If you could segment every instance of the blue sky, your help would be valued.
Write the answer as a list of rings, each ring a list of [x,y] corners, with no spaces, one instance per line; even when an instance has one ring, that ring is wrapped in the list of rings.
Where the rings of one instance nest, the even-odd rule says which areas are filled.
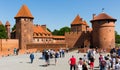
[[[120,16],[120,10],[119,8],[120,4],[120,0],[0,0],[0,19],[4,25],[8,19],[9,23],[10,22],[12,28],[15,23],[15,21],[14,17],[18,12],[22,5],[25,4],[27,5],[31,12],[34,17],[34,24],[38,24],[43,25],[41,24],[46,24],[48,28],[52,31],[55,29],[60,29],[62,27],[67,26],[71,27],[70,26],[71,23],[77,15],[78,13],[85,21],[86,19],[87,23],[91,26],[90,20],[92,19],[92,14],[94,14],[94,13],[98,15],[99,14],[102,12],[102,8],[106,9],[104,11],[104,12],[117,19],[115,30],[120,34]]]

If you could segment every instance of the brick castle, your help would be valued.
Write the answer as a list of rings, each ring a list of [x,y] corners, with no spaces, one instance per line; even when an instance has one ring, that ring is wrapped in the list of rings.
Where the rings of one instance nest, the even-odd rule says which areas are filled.
[[[34,19],[30,11],[26,5],[23,5],[17,14],[14,18],[15,18],[16,28],[14,31],[10,32],[10,24],[7,20],[5,27],[6,25],[7,36],[8,34],[8,39],[4,41],[3,40],[5,39],[1,39],[1,44],[0,48],[5,49],[3,50],[9,49],[18,48],[22,50],[33,49],[41,50],[46,49],[52,49],[57,50],[61,48],[65,49],[68,48],[82,48],[80,49],[87,48],[95,48],[110,49],[115,47],[115,32],[114,27],[115,29],[115,23],[116,19],[114,18],[113,18],[107,14],[102,12],[98,15],[93,14],[93,19],[90,21],[92,25],[92,28],[90,28],[86,21],[82,19],[79,15],[77,15],[71,24],[71,28],[70,32],[67,32],[66,31],[65,36],[56,36],[52,35],[52,33],[48,31],[46,25],[40,25],[36,24],[36,26],[33,21]],[[2,23],[2,22],[0,23],[1,25]],[[14,40],[16,41],[11,41]],[[2,49],[1,51],[3,51]],[[6,44],[8,45],[5,45]]]

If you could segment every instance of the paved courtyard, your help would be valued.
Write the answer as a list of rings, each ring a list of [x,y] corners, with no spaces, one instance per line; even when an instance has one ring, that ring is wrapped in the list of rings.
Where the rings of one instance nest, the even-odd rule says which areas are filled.
[[[35,57],[34,62],[32,64],[30,63],[29,54],[20,55],[16,56],[12,56],[4,57],[0,58],[0,70],[69,70],[69,66],[68,61],[69,59],[73,54],[76,58],[78,62],[79,57],[84,57],[82,56],[86,53],[77,53],[77,51],[73,51],[73,52],[66,53],[65,57],[63,58],[59,58],[57,59],[57,63],[55,66],[55,60],[54,59],[50,59],[50,65],[49,66],[45,66],[45,60],[41,59],[38,59],[41,57],[41,53],[34,53]],[[98,60],[99,54],[96,54],[95,57],[96,57],[95,64],[95,70],[99,70],[100,69],[96,67],[98,67]]]

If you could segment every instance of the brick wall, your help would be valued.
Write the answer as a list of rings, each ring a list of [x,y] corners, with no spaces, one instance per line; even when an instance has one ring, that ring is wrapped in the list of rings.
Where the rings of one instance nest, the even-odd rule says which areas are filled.
[[[65,49],[67,48],[67,45],[64,43],[55,43],[43,44],[35,43],[31,43],[33,44],[27,44],[27,49],[36,49],[40,51],[45,50],[43,49],[48,49],[59,50],[60,48]]]
[[[4,51],[13,50],[14,48],[18,48],[18,39],[0,39],[0,51]]]

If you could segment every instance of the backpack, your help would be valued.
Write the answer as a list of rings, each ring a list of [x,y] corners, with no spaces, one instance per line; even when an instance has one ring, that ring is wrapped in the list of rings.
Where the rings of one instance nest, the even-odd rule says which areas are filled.
[[[104,60],[101,61],[101,66],[105,67],[106,65],[106,61]]]

